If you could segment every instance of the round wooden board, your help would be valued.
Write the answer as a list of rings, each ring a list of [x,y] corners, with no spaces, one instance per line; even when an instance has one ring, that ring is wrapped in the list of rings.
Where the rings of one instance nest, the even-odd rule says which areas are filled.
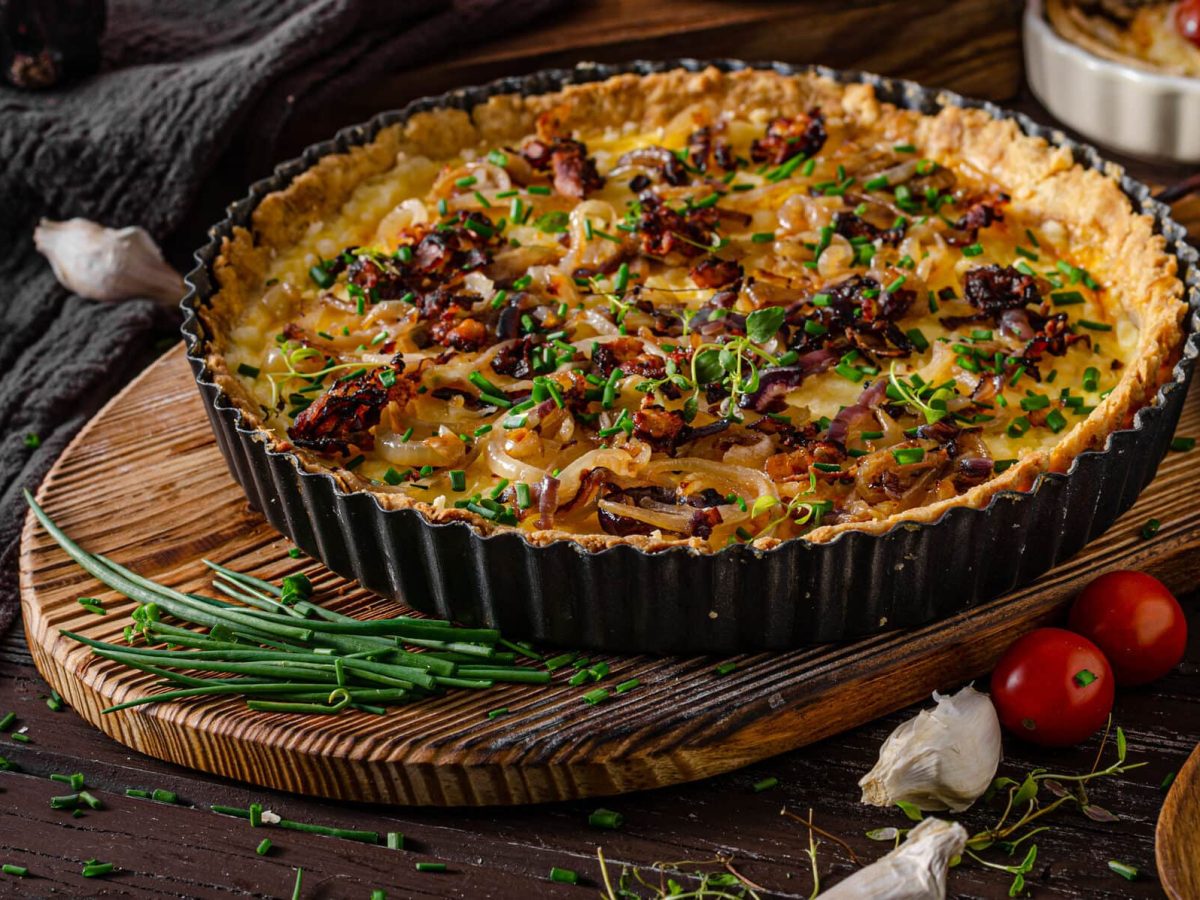
[[[148,693],[153,677],[102,659],[58,633],[65,628],[106,640],[118,640],[134,603],[98,586],[28,517],[23,535],[20,568],[23,610],[31,653],[40,672],[82,716],[118,741],[154,757],[263,786],[341,799],[429,805],[514,804],[613,794],[698,779],[751,763],[839,732],[985,672],[1016,635],[1054,617],[1083,580],[1106,568],[1133,566],[1153,570],[1177,590],[1194,587],[1200,574],[1185,558],[1196,549],[1200,506],[1191,502],[1193,479],[1187,454],[1172,455],[1134,510],[1078,557],[1020,592],[929,628],[877,636],[851,644],[739,657],[736,671],[720,677],[713,658],[592,657],[610,664],[609,685],[637,676],[642,686],[594,707],[586,704],[561,669],[549,686],[508,685],[481,692],[459,691],[377,715],[355,712],[326,717],[251,712],[237,699],[199,699],[102,714],[104,707]],[[291,560],[288,543],[251,508],[224,466],[180,346],[166,354],[102,410],[68,447],[42,485],[38,500],[80,544],[183,591],[208,590],[203,557],[273,580],[300,569],[310,575],[321,601],[351,614],[374,617],[405,611],[331,573],[312,559]],[[1165,523],[1158,539],[1144,542],[1137,532],[1151,514]],[[79,596],[100,596],[110,614],[88,614],[76,601]],[[1200,431],[1200,411],[1191,399],[1180,433]],[[501,706],[510,713],[490,720],[486,713]]]

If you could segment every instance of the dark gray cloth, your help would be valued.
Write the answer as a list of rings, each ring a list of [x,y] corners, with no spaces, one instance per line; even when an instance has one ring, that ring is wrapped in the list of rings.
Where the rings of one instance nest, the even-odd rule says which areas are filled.
[[[253,137],[237,144],[255,155],[243,169],[260,175],[289,119],[336,103],[338,95],[382,73],[429,62],[482,37],[492,38],[550,12],[561,0],[110,0],[99,75],[51,92],[27,93],[0,85],[0,633],[10,624],[17,607],[17,540],[24,511],[21,488],[32,490],[79,427],[153,355],[156,343],[173,336],[177,315],[143,300],[111,306],[85,301],[60,288],[31,241],[37,219],[83,216],[110,226],[140,225],[171,246],[196,246],[203,235],[180,233],[218,161],[240,133]],[[182,270],[189,266],[187,258],[172,258]]]

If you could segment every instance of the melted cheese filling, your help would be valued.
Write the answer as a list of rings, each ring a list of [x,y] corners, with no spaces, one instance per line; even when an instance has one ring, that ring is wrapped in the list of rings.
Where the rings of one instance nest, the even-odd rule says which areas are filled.
[[[1138,327],[1109,313],[1117,307],[1087,272],[1087,254],[1071,253],[1056,223],[1028,220],[1010,203],[966,243],[950,241],[971,204],[1001,191],[950,161],[925,159],[919,147],[862,144],[837,129],[811,159],[759,164],[750,159],[767,123],[733,118],[713,125],[738,162],[733,169],[689,170],[685,185],[668,185],[648,167],[619,162],[629,151],[656,146],[685,155],[694,122],[651,133],[609,132],[580,136],[605,183],[581,200],[553,191],[549,175],[516,165],[520,148],[476,147],[449,161],[400,156],[391,170],[361,183],[338,216],[310,224],[305,240],[273,257],[259,302],[246,309],[233,334],[229,365],[260,405],[265,425],[286,441],[299,416],[340,380],[379,371],[400,355],[404,377],[417,379],[414,396],[380,411],[369,440],[322,456],[378,492],[402,492],[438,507],[460,506],[501,527],[702,536],[714,544],[799,534],[818,522],[879,518],[964,491],[963,456],[991,461],[991,474],[1062,439],[1112,388],[1138,343]],[[456,290],[475,298],[461,312],[486,323],[490,340],[476,351],[430,341],[420,299],[358,297],[345,274],[322,287],[311,274],[353,247],[397,260],[418,236],[462,211],[479,213],[498,230],[501,243],[487,265],[456,277]],[[807,374],[763,409],[738,405],[771,371],[820,345],[821,298],[856,275],[877,286],[869,301],[913,294],[894,324],[910,348],[891,356],[839,347],[837,363]],[[1027,367],[1021,362],[1028,339],[1014,336],[963,298],[967,273],[990,265],[1036,277],[1043,315],[1066,314],[1073,343]],[[672,209],[715,207],[720,224],[701,248],[685,242],[664,259],[639,251],[639,200],[630,183],[641,174]],[[518,295],[526,296],[518,334],[533,337],[549,369],[523,377],[498,371],[495,315]],[[637,338],[645,355],[667,361],[663,376],[596,372],[597,347]],[[711,434],[664,448],[630,425],[649,404]],[[732,303],[713,305],[720,288],[700,286],[690,272],[708,257],[737,262],[743,274]],[[822,449],[834,421],[880,381],[888,383],[883,401],[853,422],[839,449]],[[746,335],[754,312],[800,307],[805,317],[755,343]],[[874,231],[895,230],[896,238],[846,237],[834,226],[838,214],[875,222]],[[562,372],[585,373],[592,400],[558,405]],[[917,430],[938,424],[961,431],[956,448]],[[717,366],[724,380],[696,384],[696,364]],[[501,409],[477,398],[494,389],[508,399]],[[975,404],[985,378],[1002,386]],[[697,527],[695,510],[716,509]]]

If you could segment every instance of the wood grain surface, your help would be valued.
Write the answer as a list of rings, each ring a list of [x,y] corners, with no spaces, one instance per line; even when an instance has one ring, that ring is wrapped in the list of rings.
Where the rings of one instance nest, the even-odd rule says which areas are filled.
[[[199,699],[102,715],[104,707],[146,694],[152,677],[101,659],[58,633],[64,627],[104,640],[118,639],[133,602],[101,590],[29,517],[20,558],[24,620],[33,657],[43,675],[81,715],[124,744],[158,758],[272,788],[343,799],[438,805],[513,804],[615,794],[713,776],[837,733],[987,671],[1015,635],[1052,619],[1083,582],[1106,568],[1135,567],[1156,573],[1178,592],[1194,587],[1200,575],[1190,557],[1200,540],[1200,511],[1192,497],[1194,457],[1172,453],[1136,507],[1084,552],[1022,591],[926,628],[791,652],[740,656],[735,673],[717,676],[712,658],[607,657],[612,684],[636,676],[643,686],[593,707],[561,672],[548,687],[511,685],[484,692],[457,692],[377,716],[360,713],[315,717],[250,712],[236,699]],[[182,590],[205,590],[202,556],[274,579],[299,568],[309,573],[321,600],[352,615],[379,616],[400,610],[310,562],[289,559],[289,545],[248,506],[216,449],[180,346],[169,352],[103,410],[67,449],[40,489],[41,503],[82,545]],[[1200,402],[1191,397],[1180,428],[1184,434],[1200,432]],[[94,616],[75,602],[82,595],[102,597],[111,614]],[[1153,515],[1164,523],[1155,542],[1140,537],[1142,524]],[[487,711],[503,706],[512,714],[489,721]]]
[[[1156,857],[1159,874],[1165,893],[1173,900],[1193,900],[1200,897],[1200,746],[1197,746],[1174,780],[1160,814],[1156,830]]]

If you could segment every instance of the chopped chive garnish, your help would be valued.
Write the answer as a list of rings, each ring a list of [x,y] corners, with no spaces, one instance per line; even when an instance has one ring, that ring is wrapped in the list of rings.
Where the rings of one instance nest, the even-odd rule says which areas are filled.
[[[131,789],[126,789],[125,794],[128,797],[139,799],[150,799],[150,792],[145,790],[129,788]]]
[[[301,896],[303,869],[299,867],[296,870],[296,876],[293,889],[292,900],[300,900]]]
[[[16,721],[17,717],[15,713],[10,711],[0,718],[0,731],[9,731]]]
[[[509,710],[508,707],[501,707],[487,712],[486,716],[489,720],[499,718],[509,714]]]
[[[1084,297],[1079,291],[1057,291],[1050,294],[1053,305],[1058,306],[1076,305],[1086,302]]]
[[[446,872],[446,864],[438,862],[418,862],[415,869],[420,872],[437,873],[442,873]]]
[[[518,482],[515,486],[518,507],[525,510],[531,506],[531,501],[530,486],[526,483]]]
[[[82,876],[86,878],[98,877],[112,873],[116,867],[111,863],[92,863],[90,864],[85,864],[82,870]]]
[[[752,786],[755,793],[760,792],[776,787],[779,784],[778,777],[770,776],[757,782]]]
[[[1081,319],[1076,322],[1078,326],[1091,330],[1105,332],[1112,331],[1112,325],[1106,323],[1102,323]]]
[[[240,363],[237,370],[238,374],[251,378],[257,378],[260,373],[260,369],[244,363]]]
[[[1088,367],[1085,371],[1083,377],[1083,386],[1085,390],[1092,392],[1096,391],[1098,387],[1100,373],[1098,369],[1094,367]]]
[[[772,241],[775,239],[775,232],[759,232],[751,234],[751,241],[757,243],[764,243]]]
[[[257,846],[255,851],[257,855],[262,856],[266,855],[270,850],[272,846],[272,841],[268,838],[263,838]]]
[[[962,248],[962,255],[968,257],[975,257],[983,254],[984,250],[983,246],[979,243],[975,243]]]
[[[898,464],[903,465],[918,463],[924,460],[925,450],[922,448],[896,448],[891,451],[894,458]]]
[[[1155,518],[1150,518],[1141,529],[1141,535],[1143,539],[1151,539],[1157,534],[1161,527],[1161,521]]]
[[[621,814],[614,811],[603,808],[599,808],[590,814],[588,820],[589,825],[593,827],[614,830],[619,829],[623,824],[624,818]]]
[[[1190,437],[1177,436],[1170,442],[1170,450],[1176,452],[1187,452],[1193,449],[1196,444],[1196,438]]]
[[[635,677],[616,685],[614,689],[615,693],[620,694],[624,693],[638,687],[641,683],[639,679]]]
[[[466,474],[464,470],[450,470],[448,474],[450,481],[452,490],[459,492],[466,490]]]
[[[11,740],[17,741],[21,743],[29,743],[31,740],[28,734],[22,733],[14,733],[10,735]]]
[[[28,869],[29,868],[13,864],[9,864],[5,863],[0,869],[4,874],[19,877],[25,877],[28,873]]]
[[[717,675],[726,675],[731,673],[738,668],[738,663],[735,661],[726,661],[715,666],[714,670]]]
[[[598,688],[583,694],[583,700],[591,705],[597,705],[609,698],[610,692],[604,688]]]
[[[163,789],[154,789],[150,795],[153,800],[164,803],[174,804],[178,802],[178,797],[175,792]]]
[[[388,849],[396,850],[400,850],[404,849],[404,835],[399,832],[388,832],[386,835],[386,845]]]
[[[51,692],[46,701],[48,708],[55,712],[61,711],[64,705],[63,700],[56,690],[51,689]]]
[[[1010,459],[995,460],[993,467],[994,472],[998,474],[1004,471],[1008,468],[1017,463],[1018,460],[1010,458]]]

